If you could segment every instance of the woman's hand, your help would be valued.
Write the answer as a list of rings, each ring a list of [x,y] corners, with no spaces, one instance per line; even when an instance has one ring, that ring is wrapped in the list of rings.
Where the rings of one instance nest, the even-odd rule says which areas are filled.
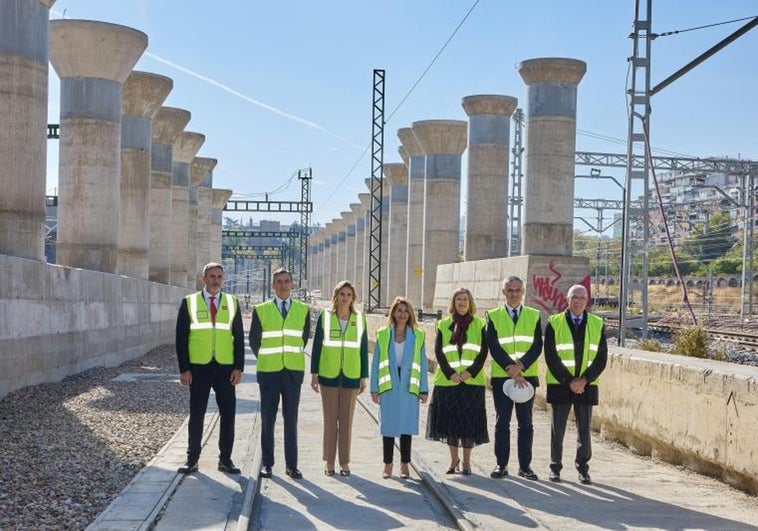
[[[464,382],[470,378],[471,378],[471,375],[467,370],[460,374],[460,378],[462,382]]]
[[[366,380],[365,378],[361,378],[359,381],[358,393],[359,395],[363,393],[365,391],[366,387]]]
[[[458,384],[462,382],[463,381],[460,374],[456,373],[455,373],[451,376],[450,380],[455,383]]]
[[[311,383],[311,387],[316,393],[320,393],[319,388],[318,375],[316,374],[312,374]]]
[[[380,404],[380,402],[379,393],[373,392],[371,394],[372,403],[373,402],[376,404]]]
[[[428,398],[428,394],[426,393],[420,393],[419,395],[419,399],[422,404],[424,404],[426,403]]]

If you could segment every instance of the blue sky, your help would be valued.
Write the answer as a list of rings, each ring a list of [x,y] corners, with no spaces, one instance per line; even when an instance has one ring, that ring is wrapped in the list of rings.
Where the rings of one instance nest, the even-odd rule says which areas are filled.
[[[108,21],[139,29],[149,36],[148,54],[142,57],[135,69],[164,74],[174,79],[174,89],[164,104],[189,110],[193,117],[187,129],[207,135],[199,155],[219,159],[213,184],[252,197],[281,188],[299,168],[313,167],[313,222],[328,222],[356,200],[370,174],[370,160],[366,155],[348,175],[371,138],[372,68],[386,69],[386,113],[393,111],[468,11],[475,0],[401,0],[249,1],[151,0],[57,0],[50,16]],[[572,57],[588,62],[587,73],[579,86],[578,129],[624,140],[627,128],[625,90],[633,9],[633,0],[533,0],[527,1],[481,0],[428,73],[387,124],[385,131],[385,162],[399,162],[397,129],[423,119],[467,119],[459,103],[465,95],[487,93],[512,95],[525,102],[525,87],[515,67],[520,60],[541,57]],[[654,147],[694,156],[731,156],[758,159],[758,60],[758,28],[743,37],[653,98],[651,135]],[[653,28],[656,33],[684,29],[758,14],[758,3],[746,0],[656,0],[653,7]],[[653,85],[746,22],[740,22],[656,39],[653,46]],[[577,182],[576,197],[620,199],[619,189],[611,183],[582,180]],[[577,150],[625,152],[625,145],[578,134]],[[59,81],[51,68],[49,122],[59,122]],[[48,193],[57,187],[57,142],[50,141],[48,159]],[[271,199],[300,200],[299,183],[294,179]],[[299,216],[252,214],[253,219],[299,220]],[[577,174],[589,173],[589,168],[577,167]],[[622,173],[602,170],[622,180]],[[593,211],[580,214],[593,219]]]

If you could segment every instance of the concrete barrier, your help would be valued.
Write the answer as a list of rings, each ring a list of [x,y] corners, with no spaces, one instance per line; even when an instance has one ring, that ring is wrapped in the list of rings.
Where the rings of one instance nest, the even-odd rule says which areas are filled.
[[[177,310],[180,300],[189,290],[134,278],[43,263],[37,261],[0,254],[0,397],[24,386],[60,380],[67,376],[95,366],[114,366],[145,353],[159,345],[173,342]]]
[[[689,357],[620,348],[610,348],[608,366],[600,379],[600,405],[593,411],[593,429],[606,439],[620,442],[639,454],[646,455],[705,474],[716,477],[733,486],[751,493],[758,493],[758,408],[758,368]],[[422,323],[426,336],[426,346],[431,371],[434,366],[434,323]],[[369,339],[372,344],[376,329],[385,324],[386,316],[367,315]],[[537,389],[537,405],[545,408],[545,363],[540,357],[540,380],[544,384]]]

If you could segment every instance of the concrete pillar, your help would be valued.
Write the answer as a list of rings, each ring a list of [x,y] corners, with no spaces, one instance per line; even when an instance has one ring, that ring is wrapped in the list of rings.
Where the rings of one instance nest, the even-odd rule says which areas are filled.
[[[333,225],[332,221],[325,224],[324,239],[324,257],[322,281],[322,300],[327,300],[331,297],[332,281],[332,247]]]
[[[119,260],[118,271],[122,275],[145,279],[149,278],[150,216],[151,184],[151,159],[153,119],[173,87],[173,81],[167,77],[146,72],[133,71],[126,79],[123,89],[121,133],[121,164],[119,230]]]
[[[190,244],[189,240],[190,226],[189,212],[191,164],[197,152],[205,141],[205,136],[198,133],[185,131],[178,135],[173,148],[172,181],[171,266],[171,284],[177,286],[189,286],[188,271]]]
[[[586,62],[565,58],[541,58],[520,62],[518,70],[527,87],[526,136],[526,158],[521,255],[548,255],[571,256],[573,248],[573,210],[576,138],[576,120],[577,86],[586,71]]]
[[[421,289],[423,281],[423,265],[422,261],[423,253],[424,188],[425,182],[425,154],[413,133],[412,128],[399,128],[397,135],[409,157],[408,166],[409,181],[408,186],[407,242],[405,294],[415,308],[421,308]]]
[[[353,210],[341,212],[342,218],[345,225],[346,238],[345,241],[345,267],[343,279],[355,283],[355,238],[356,234],[355,227],[355,217],[352,211]]]
[[[423,309],[433,309],[433,303],[436,278],[436,270],[438,265],[458,262],[459,254],[461,173],[461,155],[466,147],[466,137],[467,125],[466,121],[450,120],[427,120],[413,123],[412,128],[422,150],[426,153],[425,166],[423,241],[423,280],[421,297]]]
[[[362,293],[361,297],[365,307],[369,301],[370,278],[369,271],[370,238],[371,193],[361,193],[358,196],[364,211],[364,237],[363,258]]]
[[[330,294],[334,286],[342,279],[344,263],[344,258],[342,258],[342,251],[344,247],[344,233],[343,224],[340,218],[333,218],[332,223],[331,252],[331,276],[328,288]],[[342,241],[340,238],[342,232]]]
[[[401,145],[399,146],[398,147],[398,154],[400,155],[404,165],[408,167],[410,159],[410,157],[405,147]]]
[[[403,163],[385,163],[383,167],[384,175],[389,185],[389,196],[386,200],[389,204],[388,250],[387,271],[387,283],[386,300],[388,305],[397,295],[405,295],[407,252],[408,212],[408,169]]]
[[[0,2],[0,114],[2,121],[0,128],[0,232],[0,254],[40,260],[44,257],[46,166],[47,142],[46,138],[48,79],[48,32],[49,10],[56,0],[16,0]]]
[[[191,181],[189,191],[189,235],[188,286],[198,289],[203,288],[202,273],[202,268],[208,261],[209,251],[211,196],[211,184],[203,185],[207,181],[212,182],[212,171],[217,163],[217,159],[202,157],[195,157],[191,165]],[[204,191],[207,202],[203,206],[203,217],[201,221],[200,193],[201,187]]]
[[[172,218],[172,178],[173,144],[178,136],[190,121],[191,115],[187,110],[169,107],[161,107],[153,118],[151,157],[150,225],[149,266],[149,280],[169,285],[170,279],[171,228]]]
[[[351,203],[350,207],[353,213],[355,221],[354,273],[353,276],[356,293],[356,297],[359,302],[363,300],[362,296],[364,281],[364,259],[365,227],[365,207],[360,203]]]
[[[211,190],[212,196],[211,224],[210,231],[210,254],[208,258],[208,262],[215,262],[222,263],[222,236],[223,212],[228,200],[233,194],[233,190],[212,188]]]
[[[464,243],[464,261],[471,261],[503,257],[507,256],[507,228],[510,118],[517,105],[517,98],[500,95],[472,95],[463,98],[462,105],[469,118],[468,131],[468,153],[466,224]]]
[[[197,283],[197,289],[202,288],[202,267],[211,261],[212,221],[212,199],[213,171],[217,164],[217,159],[209,158],[210,164],[197,189],[198,196],[197,219],[197,255],[196,270],[198,274]]]
[[[315,289],[323,293],[323,289],[324,281],[323,283],[324,271],[325,255],[324,248],[325,244],[324,239],[324,229],[319,234],[318,243],[316,265],[316,285]]]
[[[61,80],[58,231],[57,263],[74,267],[114,273],[118,268],[121,156],[121,121],[123,84],[147,45],[147,35],[134,29],[114,24],[83,20],[64,19],[50,21],[50,61]]]

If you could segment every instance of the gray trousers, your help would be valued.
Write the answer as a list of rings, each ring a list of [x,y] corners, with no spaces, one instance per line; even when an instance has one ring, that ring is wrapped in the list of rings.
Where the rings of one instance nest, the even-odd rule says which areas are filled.
[[[587,473],[589,469],[588,463],[592,456],[590,430],[593,405],[573,404],[577,430],[577,445],[575,463],[576,469],[581,473]],[[551,404],[551,460],[550,469],[559,474],[562,468],[563,442],[568,418],[572,403],[566,404]]]

